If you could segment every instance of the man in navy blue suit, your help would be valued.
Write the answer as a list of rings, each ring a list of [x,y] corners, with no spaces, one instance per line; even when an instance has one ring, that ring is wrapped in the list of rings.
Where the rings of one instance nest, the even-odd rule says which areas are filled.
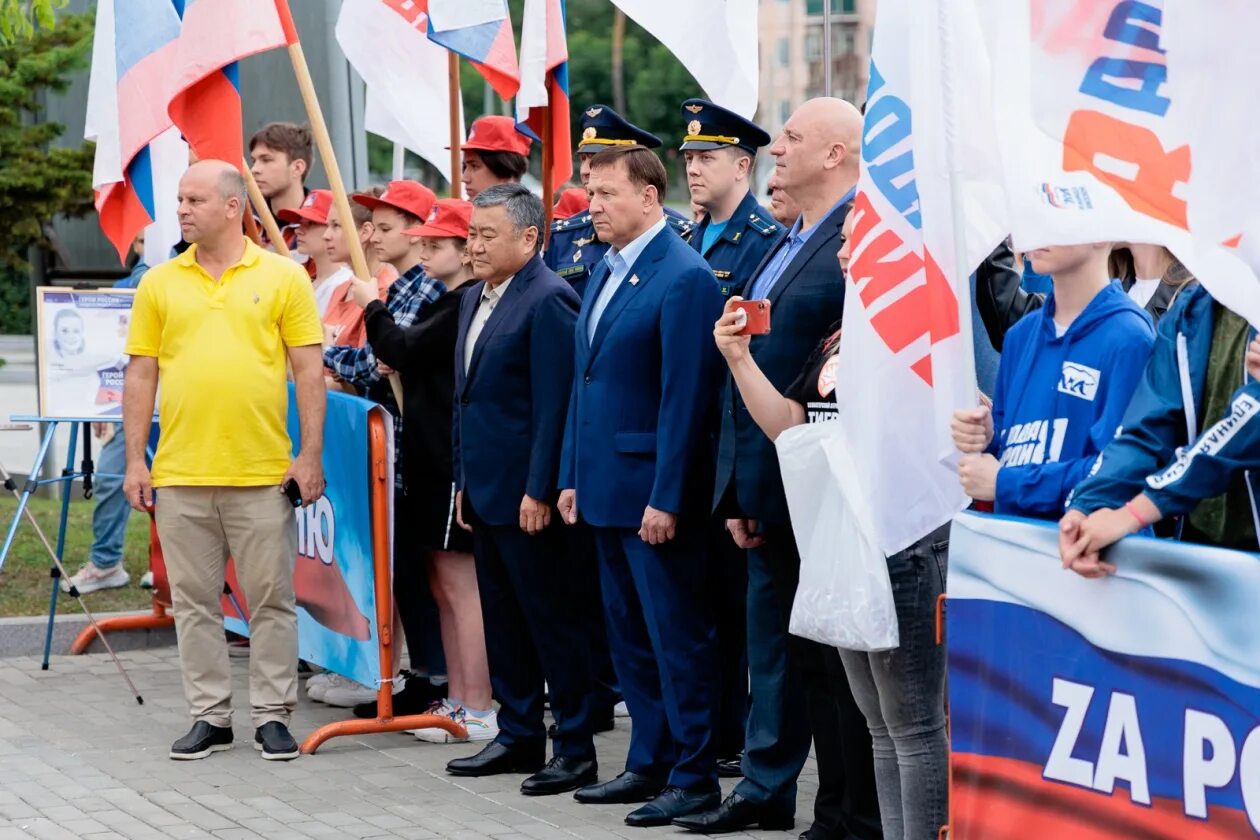
[[[647,803],[625,817],[632,826],[666,825],[676,817],[717,806],[720,798],[712,737],[716,680],[716,641],[704,585],[719,358],[712,343],[712,325],[724,302],[704,259],[668,229],[661,205],[666,179],[663,163],[647,148],[633,144],[602,151],[592,159],[589,185],[592,217],[601,240],[611,244],[608,254],[591,279],[576,328],[574,373],[561,469],[560,513],[572,524],[580,514],[595,530],[612,657],[633,722],[626,772],[610,782],[579,789],[575,798],[585,803]]]
[[[530,772],[520,790],[527,795],[557,794],[593,783],[597,777],[590,718],[591,674],[572,574],[552,510],[558,491],[557,477],[573,366],[573,334],[579,299],[571,287],[543,265],[538,253],[544,222],[542,202],[519,183],[487,187],[475,198],[467,245],[474,273],[481,280],[462,297],[455,354],[456,386],[452,435],[459,524],[471,528],[492,683],[500,703],[498,737],[477,755],[448,762],[447,772],[461,777]],[[547,736],[543,721],[544,679],[550,687],[551,707],[556,723],[552,760],[544,766]]]
[[[785,499],[775,447],[751,418],[728,374],[723,399],[714,505],[740,546],[748,549],[748,656],[752,698],[742,762],[743,779],[717,809],[676,820],[674,824],[702,833],[732,832],[757,823],[763,828],[790,828],[794,818],[798,777],[813,741],[820,774],[814,824],[802,837],[813,840],[881,837],[871,738],[867,725],[854,700],[837,649],[788,635],[789,617],[798,582],[800,562]],[[801,207],[801,215],[777,243],[742,292],[742,298],[770,300],[772,331],[751,339],[750,352],[765,375],[782,392],[796,378],[817,343],[843,316],[844,281],[837,262],[843,222],[851,205],[857,180],[862,117],[853,105],[832,97],[806,101],[790,118],[771,147],[777,182]]]

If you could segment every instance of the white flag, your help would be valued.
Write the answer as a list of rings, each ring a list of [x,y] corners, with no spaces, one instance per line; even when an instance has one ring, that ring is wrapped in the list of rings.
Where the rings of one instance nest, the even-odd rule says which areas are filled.
[[[339,45],[354,69],[366,81],[365,129],[413,150],[449,178],[449,88],[447,51],[427,38],[428,17],[421,5],[388,3],[383,0],[344,0],[335,30]],[[460,142],[463,138],[463,119],[459,114]]]
[[[686,0],[682,3],[663,0],[612,0],[628,16],[664,44],[694,77],[711,101],[751,120],[757,110],[759,79],[758,46],[758,0]]]
[[[1153,0],[1095,3],[1090,13],[1079,13],[1075,5],[987,0],[970,0],[984,20],[987,48],[993,62],[994,96],[1012,233],[1018,250],[1044,245],[1108,241],[1165,244],[1219,301],[1260,326],[1260,169],[1255,156],[1256,115],[1260,108],[1260,50],[1260,6],[1247,0]]]
[[[178,208],[178,183],[188,167],[189,148],[177,128],[171,128],[154,139],[149,145],[152,165],[154,206],[153,223],[145,229],[144,261],[151,267],[170,259],[172,249],[182,238],[177,212]]]

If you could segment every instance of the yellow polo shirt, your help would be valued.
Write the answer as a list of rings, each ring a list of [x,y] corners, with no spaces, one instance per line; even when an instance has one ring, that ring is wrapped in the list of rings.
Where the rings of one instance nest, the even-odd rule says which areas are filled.
[[[286,347],[321,344],[323,335],[310,279],[296,262],[263,250],[248,240],[242,259],[225,271],[217,283],[195,260],[197,246],[147,272],[135,294],[126,351],[129,355],[154,357],[158,360],[160,439],[152,467],[153,486],[257,486],[278,484],[291,462],[291,442],[287,433]]]

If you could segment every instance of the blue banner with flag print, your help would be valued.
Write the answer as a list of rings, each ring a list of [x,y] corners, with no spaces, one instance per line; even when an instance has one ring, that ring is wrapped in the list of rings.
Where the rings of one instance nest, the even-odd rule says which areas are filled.
[[[370,413],[384,411],[374,403],[340,393],[329,393],[324,431],[323,465],[327,486],[324,496],[312,505],[295,510],[298,547],[294,570],[294,587],[298,606],[300,658],[374,688],[380,679],[373,557],[370,454],[368,426]],[[234,594],[224,598],[225,627],[233,632],[248,636],[248,607],[235,580],[234,570],[230,565],[228,579]],[[288,430],[296,454],[300,440],[296,400],[290,384]],[[392,475],[386,480],[392,500]],[[386,420],[385,429],[392,432],[392,423]],[[386,460],[392,464],[392,446]]]
[[[951,718],[951,835],[955,840],[1056,837],[1090,840],[1109,838],[1238,838],[1260,836],[1260,624],[1260,555],[1141,537],[1125,539],[1107,554],[1119,571],[1104,580],[1088,580],[1060,566],[1057,529],[1053,525],[965,513],[954,521],[949,562],[946,642],[949,650],[948,682]]]

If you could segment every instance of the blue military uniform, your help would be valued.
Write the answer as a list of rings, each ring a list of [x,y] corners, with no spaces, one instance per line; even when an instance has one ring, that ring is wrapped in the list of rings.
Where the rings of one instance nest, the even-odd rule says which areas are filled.
[[[690,243],[709,263],[719,284],[723,297],[727,298],[743,288],[784,231],[767,210],[757,202],[750,191],[742,200],[720,234],[706,249],[703,243],[711,222],[707,215],[694,227]],[[680,151],[703,151],[735,146],[755,155],[758,149],[770,143],[770,135],[754,123],[724,108],[702,99],[689,99],[682,104],[682,116],[688,122]]]
[[[569,218],[556,221],[551,226],[548,246],[543,258],[549,268],[572,285],[579,295],[583,295],[592,270],[599,262],[610,246],[598,240],[589,212],[583,212]],[[658,149],[663,143],[656,136],[630,123],[610,107],[596,103],[583,111],[582,132],[576,151],[579,156],[593,154],[611,147],[636,144]],[[693,227],[692,222],[677,212],[666,209],[670,227],[688,242]]]

